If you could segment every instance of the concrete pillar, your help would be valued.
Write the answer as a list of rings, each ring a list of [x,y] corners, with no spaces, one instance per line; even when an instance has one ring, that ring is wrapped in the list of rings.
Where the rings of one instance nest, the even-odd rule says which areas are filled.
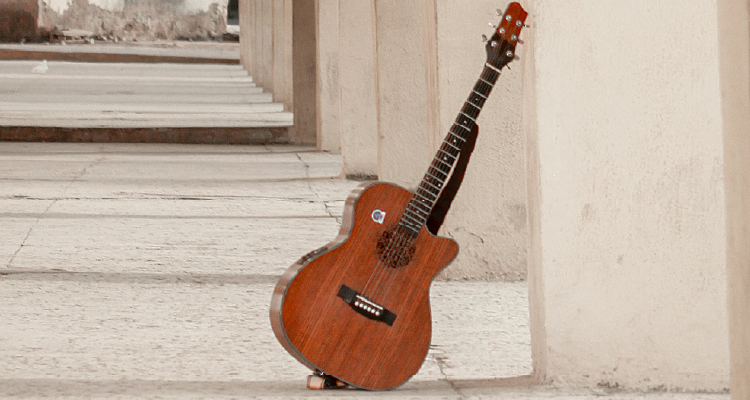
[[[727,211],[727,256],[731,367],[732,384],[731,389],[732,398],[736,400],[750,399],[750,266],[750,199],[750,135],[750,56],[748,3],[744,0],[718,2],[719,47],[723,117],[725,160],[725,183]]]
[[[383,180],[395,182],[410,188],[416,187],[428,167],[438,135],[438,121],[435,113],[438,109],[438,100],[433,89],[437,84],[435,75],[429,76],[427,71],[435,68],[437,61],[435,57],[436,36],[434,0],[425,0],[405,2],[396,0],[375,0],[377,61],[379,104],[379,177]]]
[[[530,274],[536,274],[530,287],[533,345],[538,375],[556,383],[593,386],[721,391],[728,387],[729,363],[727,336],[725,234],[722,131],[717,53],[716,1],[698,0],[680,9],[665,1],[637,0],[625,3],[574,0],[563,2],[537,2],[532,16],[534,63],[527,66],[533,86],[526,88],[529,147]]]
[[[298,144],[316,145],[318,135],[318,109],[317,104],[318,100],[317,59],[317,0],[293,0],[293,52],[292,56],[293,72],[294,127],[289,130],[290,142]]]
[[[283,103],[287,111],[293,110],[293,82],[292,59],[292,0],[277,0],[272,2],[273,12],[273,21],[272,25],[273,31],[273,63],[271,67],[271,78],[274,97],[274,101]]]
[[[477,122],[480,127],[479,137],[465,178],[441,234],[450,236],[459,241],[461,248],[459,258],[443,272],[446,278],[502,278],[508,280],[525,280],[527,267],[526,258],[527,239],[526,218],[526,182],[524,168],[524,143],[521,107],[522,98],[521,79],[522,64],[515,62],[503,71]],[[490,0],[468,1],[437,1],[437,53],[439,77],[439,109],[440,127],[437,140],[441,140],[451,127],[481,72],[487,57],[485,47],[480,38],[482,34],[491,35],[493,29],[487,26],[487,21],[500,22],[494,10],[499,7],[504,10],[508,4]],[[517,49],[522,55],[528,48],[523,45]],[[527,32],[522,32],[522,37],[526,38]]]
[[[343,1],[339,2],[340,12],[339,38],[340,62],[339,76],[340,90],[341,148],[343,163],[343,171],[346,176],[364,178],[377,176],[378,163],[378,103],[375,34],[375,0],[365,1]]]
[[[317,0],[317,37],[318,41],[317,54],[318,103],[317,118],[318,149],[338,153],[341,149],[341,103],[339,75],[339,0]]]
[[[254,72],[254,56],[253,52],[255,44],[254,38],[255,26],[255,3],[259,0],[240,0],[239,5],[240,44],[240,49],[241,63],[250,76],[252,76]]]

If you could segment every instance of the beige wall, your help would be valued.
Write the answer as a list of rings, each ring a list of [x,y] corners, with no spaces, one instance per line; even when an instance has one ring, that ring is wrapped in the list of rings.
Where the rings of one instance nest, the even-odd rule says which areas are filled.
[[[343,172],[346,176],[358,178],[372,178],[377,175],[378,165],[378,104],[375,33],[376,27],[374,16],[376,3],[372,0],[339,1],[339,54],[340,113],[341,147],[343,162]]]
[[[521,104],[522,99],[521,78],[522,65],[515,61],[502,74],[478,121],[480,128],[479,138],[461,189],[447,218],[442,234],[455,238],[461,244],[460,257],[443,273],[450,278],[502,278],[508,280],[520,280],[526,277],[526,259],[527,237],[524,156]],[[469,2],[453,1],[437,1],[437,37],[439,105],[439,130],[437,134],[439,141],[447,133],[480,74],[486,58],[486,51],[480,39],[482,34],[490,35],[492,31],[486,22],[498,23],[495,8],[505,9],[508,3],[482,0]],[[521,55],[528,49],[523,45],[518,48]],[[423,172],[426,166],[422,165],[417,169]]]
[[[339,77],[339,0],[317,0],[317,36],[318,40],[317,53],[317,70],[318,90],[317,99],[318,103],[317,116],[318,121],[317,136],[318,149],[337,153],[341,152],[341,95]]]
[[[534,13],[534,62],[527,66],[533,85],[526,87],[529,143],[529,179],[531,234],[530,272],[535,275],[531,287],[534,354],[545,380],[572,385],[700,390],[721,390],[728,387],[724,185],[715,1],[695,0],[690,7],[675,8],[670,1],[637,0],[625,3],[575,0],[563,2],[536,2]]]
[[[750,100],[750,37],[748,25],[750,3],[745,0],[719,1],[719,31],[725,159],[725,182],[727,202],[727,254],[730,331],[731,335],[732,381],[731,392],[734,400],[750,399],[750,267],[750,183]]]

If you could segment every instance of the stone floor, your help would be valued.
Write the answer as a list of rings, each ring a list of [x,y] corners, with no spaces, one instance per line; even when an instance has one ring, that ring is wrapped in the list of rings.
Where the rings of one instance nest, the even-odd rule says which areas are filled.
[[[435,282],[431,296],[434,316],[434,343],[422,370],[404,386],[394,391],[373,393],[355,391],[315,392],[304,389],[307,370],[285,353],[272,334],[268,320],[268,306],[273,285],[283,270],[301,255],[329,241],[337,233],[346,194],[360,183],[339,179],[340,157],[296,147],[106,144],[0,143],[0,366],[0,398],[254,398],[280,398],[547,399],[728,399],[727,395],[612,392],[603,388],[588,389],[503,387],[504,379],[531,373],[528,303],[525,284],[496,282]]]
[[[0,61],[0,127],[101,128],[280,128],[292,126],[293,113],[284,111],[283,104],[273,102],[272,95],[256,85],[241,65],[200,64],[86,63],[53,61]]]

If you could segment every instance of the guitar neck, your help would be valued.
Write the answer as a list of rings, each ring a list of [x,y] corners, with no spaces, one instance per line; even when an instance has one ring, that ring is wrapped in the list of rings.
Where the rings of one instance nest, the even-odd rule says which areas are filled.
[[[500,74],[500,70],[486,63],[485,67],[439,148],[428,169],[398,224],[416,235],[426,222],[443,190],[446,183],[456,165],[459,155],[464,149],[471,136],[476,134],[475,127],[476,121]]]

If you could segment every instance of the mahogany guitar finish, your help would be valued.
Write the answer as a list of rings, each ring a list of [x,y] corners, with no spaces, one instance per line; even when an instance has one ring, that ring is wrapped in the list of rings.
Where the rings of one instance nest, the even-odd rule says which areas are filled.
[[[458,244],[452,239],[435,237],[423,227],[413,242],[415,250],[408,265],[413,268],[384,266],[389,269],[390,286],[370,298],[397,316],[392,325],[368,318],[357,312],[338,295],[342,284],[361,293],[381,260],[376,244],[385,232],[394,229],[414,194],[395,185],[384,183],[369,183],[361,186],[350,195],[346,202],[343,224],[336,240],[306,256],[289,268],[276,287],[272,298],[271,321],[275,335],[285,348],[300,361],[312,369],[325,372],[351,385],[366,389],[386,389],[399,386],[419,370],[427,354],[431,338],[431,317],[429,299],[429,287],[434,276],[454,259],[458,251]],[[385,211],[384,224],[379,224],[372,219],[373,210]]]
[[[431,338],[430,284],[437,273],[451,262],[458,254],[458,245],[453,239],[436,237],[425,226],[437,232],[460,183],[478,132],[477,119],[501,73],[501,69],[514,59],[516,45],[527,15],[519,3],[512,2],[491,38],[486,38],[487,61],[469,96],[415,191],[411,192],[392,184],[377,182],[364,184],[347,198],[341,231],[333,242],[304,256],[288,269],[275,288],[271,306],[271,323],[276,337],[288,352],[305,365],[322,375],[323,382],[337,387],[341,381],[357,388],[376,390],[395,388],[417,373],[427,355]]]

